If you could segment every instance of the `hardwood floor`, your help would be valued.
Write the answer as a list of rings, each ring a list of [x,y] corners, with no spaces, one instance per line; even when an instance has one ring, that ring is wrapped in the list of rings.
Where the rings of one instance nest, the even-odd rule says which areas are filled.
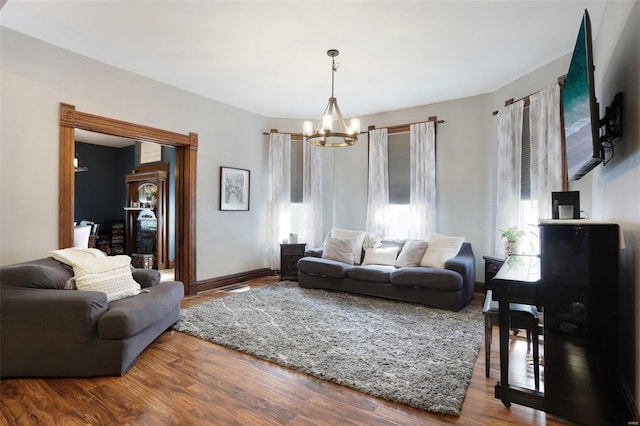
[[[492,395],[499,372],[498,335],[496,326],[493,340],[491,378],[485,378],[484,345],[480,351],[460,417],[431,413],[379,399],[269,363],[179,332],[167,330],[141,354],[136,365],[123,377],[104,377],[85,379],[7,379],[0,381],[0,424],[17,425],[81,425],[160,425],[169,424],[192,425],[212,424],[219,425],[323,425],[328,424],[391,425],[565,425],[570,423],[536,410],[514,404],[508,409]],[[512,342],[512,383],[531,386],[533,379],[532,366],[526,363],[526,339],[517,335]],[[213,290],[183,299],[183,308],[228,295],[230,293]],[[272,283],[276,278],[266,278],[246,283],[254,287]],[[482,305],[482,295],[476,295],[472,303],[478,306]]]

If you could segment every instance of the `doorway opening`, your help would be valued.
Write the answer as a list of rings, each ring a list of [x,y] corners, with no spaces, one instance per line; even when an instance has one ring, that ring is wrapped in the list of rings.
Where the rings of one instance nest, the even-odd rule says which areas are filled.
[[[195,294],[197,289],[196,272],[196,220],[195,213],[196,191],[196,176],[198,137],[196,133],[182,134],[123,121],[77,111],[73,105],[61,103],[60,107],[59,222],[59,249],[73,246],[75,175],[74,165],[75,151],[75,134],[77,129],[115,136],[157,143],[175,147],[175,169],[176,181],[175,188],[176,204],[175,233],[176,237],[175,248],[175,278],[183,282],[186,295]]]

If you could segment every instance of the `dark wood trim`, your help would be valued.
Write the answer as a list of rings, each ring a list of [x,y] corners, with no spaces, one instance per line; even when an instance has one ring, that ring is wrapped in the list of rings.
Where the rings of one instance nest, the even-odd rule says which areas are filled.
[[[175,275],[177,280],[182,281],[185,287],[185,294],[195,294],[196,272],[196,178],[198,137],[196,133],[182,134],[77,111],[74,105],[60,103],[60,150],[59,175],[59,248],[71,247],[73,243],[74,191],[75,175],[73,165],[75,146],[75,128],[117,136],[155,142],[175,147],[176,153],[176,256]]]
[[[197,292],[200,292],[230,285],[244,282],[260,278],[277,275],[273,270],[266,268],[262,268],[253,270],[229,275],[203,280],[197,282]]]

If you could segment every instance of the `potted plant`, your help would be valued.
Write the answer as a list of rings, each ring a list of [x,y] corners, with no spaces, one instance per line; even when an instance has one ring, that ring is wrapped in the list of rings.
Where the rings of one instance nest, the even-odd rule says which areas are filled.
[[[518,252],[518,245],[519,239],[525,235],[525,232],[517,227],[513,226],[505,229],[499,230],[501,236],[505,241],[505,253],[507,256]]]

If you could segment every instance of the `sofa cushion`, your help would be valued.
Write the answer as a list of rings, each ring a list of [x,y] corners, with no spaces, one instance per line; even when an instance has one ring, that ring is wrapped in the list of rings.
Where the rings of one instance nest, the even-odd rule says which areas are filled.
[[[429,236],[429,243],[424,255],[420,262],[420,266],[439,268],[443,268],[446,261],[456,256],[460,250],[461,246],[464,241],[464,237],[456,237],[443,235],[432,232]]]
[[[363,247],[364,240],[367,233],[363,231],[357,231],[349,230],[338,228],[332,228],[331,233],[331,237],[335,238],[346,239],[355,239],[355,242],[353,246],[354,264],[360,264],[362,259]]]
[[[366,266],[355,266],[347,270],[347,277],[355,280],[382,283],[390,283],[390,277],[395,268],[391,266],[375,265],[368,265]]]
[[[331,277],[332,278],[345,278],[347,271],[351,266],[344,263],[328,259],[309,257],[304,257],[299,260],[297,265],[298,271],[314,275]]]
[[[71,267],[59,262],[52,258],[45,258],[36,260],[5,266],[0,269],[0,284],[5,285],[31,288],[54,289],[65,289],[65,284],[73,275],[73,271]]]
[[[363,241],[363,250],[366,250],[368,248],[375,248],[380,247],[382,239],[380,235],[368,232],[366,232]]]
[[[322,254],[322,258],[333,260],[348,264],[354,264],[355,260],[354,253],[354,247],[357,242],[355,239],[348,239],[333,237],[329,237],[325,242],[324,250]]]
[[[428,242],[419,240],[414,240],[410,241],[407,241],[402,248],[402,250],[399,255],[395,262],[395,267],[414,267],[418,266],[428,246]]]
[[[365,254],[364,259],[362,263],[364,265],[381,265],[394,266],[398,252],[398,247],[379,247],[377,248],[369,248],[365,249]]]
[[[100,338],[112,340],[123,339],[133,336],[150,326],[158,322],[179,305],[184,293],[182,282],[171,281],[158,284],[145,290],[136,296],[118,300],[110,303],[108,311],[101,316],[98,323],[98,334]]]
[[[463,277],[459,274],[450,270],[435,268],[415,267],[399,268],[392,272],[390,279],[392,284],[400,286],[407,286],[425,288],[446,291],[459,291],[463,285]]]

